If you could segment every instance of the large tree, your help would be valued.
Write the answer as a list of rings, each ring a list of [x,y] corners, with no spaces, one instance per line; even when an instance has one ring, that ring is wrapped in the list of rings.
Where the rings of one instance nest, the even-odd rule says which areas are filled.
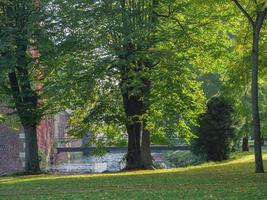
[[[37,15],[36,0],[31,0],[23,1],[19,0],[5,1],[1,0],[0,3],[1,10],[0,15],[0,71],[2,92],[3,90],[7,96],[11,97],[10,102],[14,107],[23,127],[25,135],[25,171],[34,173],[40,171],[39,162],[36,127],[41,117],[40,109],[38,109],[38,97],[35,90],[34,79],[35,63],[29,51],[34,44],[34,36],[36,28],[38,27],[37,22]]]
[[[181,137],[187,140],[193,135],[190,129],[196,124],[199,114],[204,111],[204,97],[200,88],[201,84],[196,81],[195,68],[190,62],[191,56],[187,55],[191,46],[190,39],[185,32],[178,18],[185,15],[186,10],[182,7],[190,7],[189,2],[167,1],[162,2],[154,0],[144,1],[124,1],[109,0],[89,3],[85,1],[72,1],[67,3],[63,1],[55,1],[54,12],[55,19],[51,20],[51,24],[57,22],[54,29],[50,29],[54,34],[51,39],[55,52],[53,62],[48,70],[47,82],[49,90],[63,86],[58,92],[67,97],[63,99],[54,97],[54,101],[73,111],[72,116],[72,122],[73,132],[77,135],[79,131],[84,134],[84,129],[90,129],[95,134],[110,136],[106,131],[115,129],[127,132],[128,138],[127,168],[150,168],[152,164],[150,152],[150,145],[151,133],[153,138],[164,138],[170,142],[174,138]],[[103,139],[103,137],[92,137],[96,139]],[[193,9],[189,10],[193,16]]]

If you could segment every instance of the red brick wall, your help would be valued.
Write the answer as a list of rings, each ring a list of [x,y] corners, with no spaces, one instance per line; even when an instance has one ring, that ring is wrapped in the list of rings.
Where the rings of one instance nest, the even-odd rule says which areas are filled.
[[[41,121],[37,128],[38,142],[38,147],[40,152],[41,150],[42,154],[42,159],[41,161],[42,167],[47,167],[50,161],[50,157],[52,153],[52,146],[53,141],[52,137],[53,133],[53,119],[51,118],[46,118]]]
[[[4,123],[0,123],[0,175],[20,170],[23,170],[23,165],[24,139],[20,137],[19,133],[23,133],[23,131],[16,131],[10,128]],[[53,122],[53,118],[46,118],[40,122],[37,128],[38,142],[39,151],[43,152],[42,153],[42,161],[41,163],[44,168],[49,164],[52,151],[52,142]],[[13,111],[7,108],[0,104],[0,113],[3,114],[11,113]]]
[[[24,157],[23,159],[24,145],[24,138],[20,138],[20,133],[23,133],[23,130],[17,131],[10,128],[4,123],[0,123],[0,175],[20,170],[23,170],[23,165]],[[53,141],[57,142],[65,137],[67,137],[66,133],[68,124],[68,113],[62,112],[55,116],[55,118],[51,117],[46,118],[41,121],[37,128],[38,142],[39,151],[41,151],[42,158],[41,167],[44,169],[49,166],[51,158],[53,160]],[[1,104],[0,105],[0,114],[5,114],[14,112],[10,109],[9,109]],[[62,145],[64,146],[81,146],[81,140]]]
[[[20,152],[24,152],[23,142],[19,135],[19,131],[16,131],[10,128],[5,124],[4,123],[0,123],[0,175],[1,175],[5,174],[24,169],[23,168],[23,158],[20,158]],[[0,104],[0,112],[1,114],[5,114],[10,112],[13,111],[9,109]]]
[[[19,153],[23,151],[23,144],[20,139],[18,134],[8,130],[4,130],[6,131],[4,133],[1,125],[0,127],[1,128],[0,135],[0,175],[12,172],[14,171],[23,170],[23,166],[22,159],[18,156],[21,154]]]

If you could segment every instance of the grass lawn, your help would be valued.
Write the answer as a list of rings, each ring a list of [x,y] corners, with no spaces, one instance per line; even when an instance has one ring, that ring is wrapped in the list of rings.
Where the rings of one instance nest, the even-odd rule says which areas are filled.
[[[84,175],[44,175],[21,177],[10,177],[0,178],[0,199],[6,200],[17,199],[35,199],[39,200],[46,199],[76,199],[74,200],[83,199],[139,199],[141,200],[150,199],[233,199],[252,200],[267,199],[267,173],[263,174],[255,174],[254,169],[253,156],[251,152],[247,154],[237,154],[230,161],[217,163],[207,163],[199,166],[166,170],[142,171],[108,174]],[[264,154],[265,166],[267,169],[267,152],[265,149]]]

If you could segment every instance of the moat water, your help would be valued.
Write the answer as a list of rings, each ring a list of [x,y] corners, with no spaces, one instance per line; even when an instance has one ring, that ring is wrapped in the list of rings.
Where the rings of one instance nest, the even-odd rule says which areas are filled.
[[[92,173],[115,172],[120,171],[125,168],[126,163],[125,160],[125,152],[117,152],[115,153],[108,153],[103,156],[95,156],[91,155],[89,156],[85,156],[81,153],[62,153],[58,155],[54,164],[49,167],[49,171],[54,173],[67,174],[75,174]],[[166,159],[162,153],[152,153],[154,165],[158,168],[171,168]]]

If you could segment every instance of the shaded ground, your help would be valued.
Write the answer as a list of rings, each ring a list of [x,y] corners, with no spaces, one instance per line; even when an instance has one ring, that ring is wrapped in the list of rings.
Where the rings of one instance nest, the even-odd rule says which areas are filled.
[[[253,154],[238,154],[230,161],[218,163],[209,163],[194,167],[186,168],[181,168],[166,170],[142,171],[107,174],[85,175],[68,175],[62,176],[48,175],[21,177],[9,177],[0,179],[0,199],[67,199],[156,199],[249,199],[267,199],[267,173],[263,174],[254,174]],[[265,150],[264,159],[267,168],[267,153]]]

